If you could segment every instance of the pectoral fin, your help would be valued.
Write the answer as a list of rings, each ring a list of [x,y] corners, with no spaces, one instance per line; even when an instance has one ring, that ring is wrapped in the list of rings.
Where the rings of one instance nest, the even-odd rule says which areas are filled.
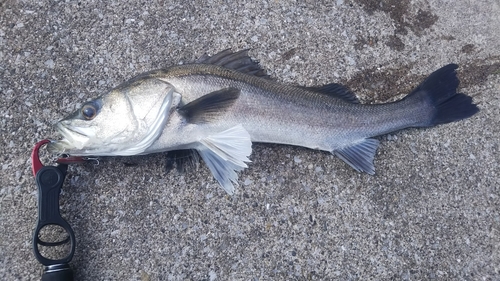
[[[196,148],[215,178],[226,192],[231,195],[234,193],[234,188],[233,183],[237,183],[238,176],[236,172],[240,171],[247,167],[246,162],[251,162],[248,158],[252,151],[251,144],[252,146],[250,135],[241,125],[238,125],[220,133],[201,140]]]
[[[240,94],[240,90],[235,88],[225,88],[220,90],[212,92],[197,99],[185,105],[178,109],[178,112],[186,118],[189,123],[206,123],[215,119],[222,115],[238,98]]]
[[[353,168],[359,172],[365,172],[369,174],[375,174],[375,169],[373,164],[373,160],[379,143],[379,141],[375,139],[365,139],[360,142],[354,144],[334,151],[334,154],[348,164]]]

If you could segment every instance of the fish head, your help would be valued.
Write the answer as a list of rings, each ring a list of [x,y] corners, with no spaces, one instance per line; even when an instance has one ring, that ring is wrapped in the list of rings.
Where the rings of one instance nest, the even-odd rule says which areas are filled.
[[[56,123],[56,127],[63,139],[51,142],[47,147],[49,152],[57,154],[67,154],[77,156],[96,156],[135,155],[140,154],[160,136],[170,114],[172,107],[177,105],[180,100],[180,95],[176,93],[173,86],[158,79],[149,78],[126,83],[114,89],[100,97],[84,104],[72,114]]]

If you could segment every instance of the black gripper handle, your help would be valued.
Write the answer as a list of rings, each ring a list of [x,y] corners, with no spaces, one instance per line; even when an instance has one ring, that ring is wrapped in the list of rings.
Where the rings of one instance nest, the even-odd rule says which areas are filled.
[[[76,242],[74,233],[68,222],[61,217],[59,209],[59,197],[66,173],[67,166],[61,165],[57,166],[43,166],[36,174],[36,183],[38,187],[38,204],[39,208],[38,215],[38,222],[34,233],[33,240],[34,254],[39,262],[46,266],[47,273],[67,273],[66,268],[70,270],[69,263],[74,255]],[[65,230],[68,236],[65,240],[56,242],[45,242],[40,239],[39,234],[43,227],[49,225],[57,225]],[[43,256],[39,250],[39,245],[47,247],[54,247],[68,243],[71,243],[69,253],[64,257],[60,259],[51,259]],[[71,279],[49,279],[52,280],[73,280]],[[44,279],[41,280],[50,280]]]

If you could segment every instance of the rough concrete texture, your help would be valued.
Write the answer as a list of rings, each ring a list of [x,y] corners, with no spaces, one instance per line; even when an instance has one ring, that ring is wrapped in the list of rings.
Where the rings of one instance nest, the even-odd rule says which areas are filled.
[[[451,61],[460,64],[461,91],[473,96],[482,111],[466,121],[425,129],[410,129],[379,137],[381,144],[375,160],[377,175],[359,174],[328,153],[280,145],[255,144],[250,167],[241,173],[236,195],[227,197],[203,165],[187,174],[164,173],[165,155],[103,159],[98,166],[89,164],[71,167],[61,197],[62,213],[75,230],[78,243],[72,265],[78,280],[487,280],[500,280],[500,192],[498,140],[500,133],[500,8],[497,0],[282,1],[178,1],[27,1],[3,0],[0,5],[1,172],[0,177],[0,280],[38,280],[42,268],[32,255],[31,238],[37,215],[37,191],[30,169],[29,151],[37,140],[59,137],[51,125],[87,100],[144,71],[194,60],[204,53],[251,48],[251,53],[278,82],[310,86],[333,82],[345,83],[365,102],[386,102],[400,98],[428,74]]]

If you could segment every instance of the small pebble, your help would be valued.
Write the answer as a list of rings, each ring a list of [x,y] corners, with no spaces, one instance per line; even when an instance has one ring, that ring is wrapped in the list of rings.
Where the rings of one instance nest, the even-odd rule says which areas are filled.
[[[298,156],[294,156],[294,162],[297,163],[302,163],[302,161]]]

